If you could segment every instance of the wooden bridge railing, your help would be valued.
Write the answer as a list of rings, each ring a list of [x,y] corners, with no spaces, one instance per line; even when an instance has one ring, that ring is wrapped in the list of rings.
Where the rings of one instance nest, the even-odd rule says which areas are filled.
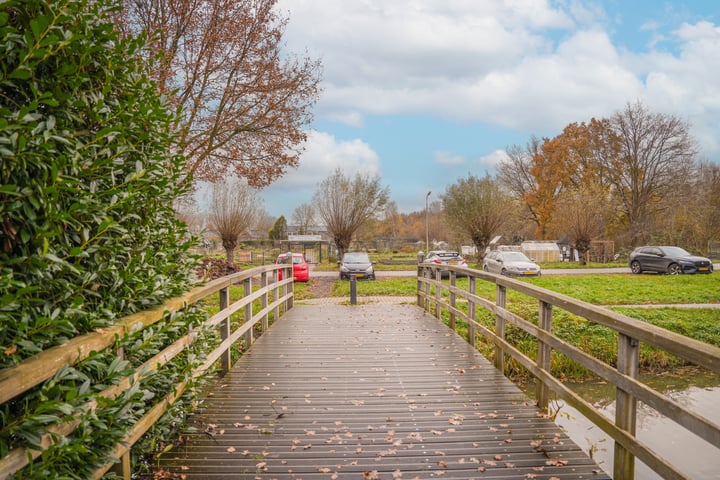
[[[264,331],[268,328],[270,313],[275,320],[286,310],[292,308],[294,296],[291,265],[268,265],[236,273],[210,282],[154,308],[125,317],[113,326],[75,338],[64,344],[48,349],[14,366],[0,370],[0,405],[13,399],[20,398],[24,393],[51,378],[63,368],[74,365],[86,359],[93,352],[99,352],[112,347],[118,339],[131,332],[136,332],[160,322],[167,314],[179,311],[214,294],[219,294],[220,311],[205,320],[205,327],[219,329],[222,342],[212,351],[207,353],[204,363],[193,371],[193,378],[200,376],[219,361],[223,373],[231,367],[231,346],[242,337],[248,346],[253,340],[253,330],[257,324]],[[91,478],[100,478],[112,468],[126,479],[131,477],[129,450],[188,388],[188,382],[181,382],[163,398],[159,399],[134,425],[114,450],[111,457],[120,460],[119,464],[110,463],[95,471]],[[16,448],[0,459],[0,480],[4,480],[36,459],[59,438],[71,435],[80,422],[77,417],[63,419],[58,424],[50,425],[41,438],[40,449],[22,447]],[[138,381],[161,369],[197,339],[197,331],[191,331],[135,369],[133,374],[100,393],[101,397],[116,398]],[[242,284],[242,294],[240,300],[230,303],[229,287]],[[230,315],[244,311],[244,322],[232,331]],[[83,407],[83,412],[90,412],[98,406],[92,402]],[[261,305],[259,311],[253,312],[253,303],[259,301]],[[260,284],[254,287],[252,279],[260,277]]]
[[[715,372],[720,372],[720,349],[612,311],[520,281],[476,270],[451,266],[442,268],[449,272],[449,281],[443,281],[439,267],[422,263],[418,268],[417,304],[441,320],[443,311],[447,312],[450,327],[455,329],[457,319],[467,323],[469,343],[475,345],[477,333],[483,335],[494,345],[494,364],[503,372],[505,357],[509,355],[537,378],[537,399],[539,407],[547,409],[551,391],[567,402],[614,439],[614,479],[634,479],[634,459],[638,458],[664,479],[683,479],[687,477],[668,461],[660,456],[635,436],[637,402],[641,401],[720,450],[720,426],[638,381],[640,341],[648,344]],[[616,367],[606,364],[561,339],[553,333],[552,315],[554,306],[618,332],[618,355]],[[616,387],[616,415],[614,423],[552,374],[550,364],[552,351],[559,352]],[[506,307],[508,288],[538,300],[538,325],[510,312]],[[536,360],[532,359],[508,342],[505,333],[507,323],[537,338]],[[494,303],[475,294],[478,280],[496,284],[496,299]],[[476,320],[478,306],[494,313],[495,321],[494,329],[489,328]],[[458,275],[467,276],[468,284],[467,289],[457,288],[456,281]],[[458,307],[458,298],[467,302],[467,309]]]

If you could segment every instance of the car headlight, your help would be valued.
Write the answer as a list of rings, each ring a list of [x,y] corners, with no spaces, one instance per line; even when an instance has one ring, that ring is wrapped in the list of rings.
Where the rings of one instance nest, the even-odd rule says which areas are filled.
[[[344,272],[350,271],[349,270],[346,266],[342,265],[341,264],[340,270]]]
[[[373,267],[371,266],[366,269],[366,273],[372,273],[373,271]]]

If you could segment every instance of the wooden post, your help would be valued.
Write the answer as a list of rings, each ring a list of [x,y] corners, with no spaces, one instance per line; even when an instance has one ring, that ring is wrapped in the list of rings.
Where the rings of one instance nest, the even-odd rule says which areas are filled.
[[[468,315],[470,320],[471,320],[468,324],[468,341],[471,346],[476,347],[476,333],[474,323],[476,316],[476,303],[472,300],[468,300]],[[473,295],[477,294],[476,293],[476,276],[468,276],[468,292]]]
[[[269,323],[268,319],[269,315],[266,311],[262,319],[262,331],[265,332],[269,327]],[[262,272],[261,277],[261,287],[264,288],[268,286],[268,272]],[[266,291],[261,298],[261,307],[264,311],[268,304],[268,292]]]
[[[618,372],[637,379],[639,372],[639,341],[619,332],[618,339],[618,345],[617,368]],[[635,437],[636,427],[637,400],[631,394],[616,387],[616,425]],[[615,441],[614,456],[614,473],[613,478],[634,480],[634,455]]]
[[[430,284],[426,282],[425,287],[425,306],[424,310],[429,313],[430,313]],[[425,269],[425,275],[427,281],[431,278],[432,269],[428,268]]]
[[[232,365],[231,354],[231,349],[229,348],[221,355],[221,370],[223,375],[228,372]],[[231,331],[230,319],[227,315],[219,325],[221,339],[224,340],[230,337]],[[219,302],[220,310],[222,311],[228,308],[229,304],[229,287],[225,287],[219,291]]]
[[[244,323],[252,322],[253,312],[253,307],[252,302],[244,307]],[[246,297],[252,294],[252,278],[248,278],[243,281],[243,288],[244,296]],[[245,334],[246,351],[251,346],[254,340],[253,330],[251,327]]]
[[[277,301],[280,295],[278,286],[279,276],[279,270],[274,268],[273,273],[272,281],[274,286],[273,291],[273,301]],[[273,311],[273,321],[277,321],[279,317],[279,306],[276,306]]]
[[[124,480],[131,480],[132,470],[130,451],[126,451],[124,454],[119,457],[119,463],[114,464],[110,471]],[[123,348],[119,348],[116,352],[117,357],[121,359],[125,359],[125,353]]]
[[[456,328],[456,320],[454,310],[456,307],[456,294],[450,289],[449,298],[450,302],[449,321],[449,326],[454,332]],[[451,288],[456,286],[456,273],[453,271],[451,271],[449,281]]]
[[[441,320],[441,302],[442,290],[440,286],[436,286],[435,293],[435,315],[437,320]],[[442,281],[442,276],[441,272],[438,268],[435,272],[435,279],[438,283]]]
[[[538,339],[538,350],[536,363],[538,367],[550,373],[551,369],[551,347]],[[551,334],[552,330],[552,305],[542,301],[539,301],[539,327]],[[536,394],[538,407],[546,413],[548,408],[550,390],[539,377],[536,381]]]
[[[131,464],[130,451],[128,451],[119,458],[120,462],[116,464],[109,470],[114,473],[114,474],[123,478],[123,480],[131,480],[132,468]]]
[[[291,296],[287,302],[286,308],[286,312],[292,308],[293,308],[294,304],[294,281],[288,284],[288,293],[292,295]],[[294,278],[293,276],[292,263],[291,266],[289,270],[288,269],[289,274],[289,278]]]
[[[417,274],[418,279],[417,282],[417,305],[422,308],[424,305],[423,299],[421,293],[423,287],[423,283],[419,280],[422,276],[424,279],[424,270],[419,261],[418,265]]]
[[[496,345],[494,349],[494,364],[497,369],[504,373],[504,352],[500,346]],[[496,285],[496,305],[504,310],[506,306],[506,288],[500,285]],[[495,325],[495,332],[498,337],[505,340],[505,322],[501,315],[496,314]]]

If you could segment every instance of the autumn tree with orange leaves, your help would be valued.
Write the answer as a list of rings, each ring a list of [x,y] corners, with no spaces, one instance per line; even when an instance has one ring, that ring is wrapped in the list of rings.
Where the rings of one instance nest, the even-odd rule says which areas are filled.
[[[690,137],[688,124],[673,115],[651,112],[641,102],[625,105],[627,107],[608,118],[567,125],[561,134],[551,139],[532,139],[525,148],[515,146],[507,149],[507,159],[499,164],[499,179],[525,207],[536,226],[536,238],[546,239],[554,235],[567,234],[567,229],[561,228],[564,222],[568,224],[575,222],[577,215],[571,202],[588,203],[587,192],[592,192],[591,198],[605,208],[604,218],[620,242],[635,246],[654,237],[662,237],[662,220],[682,203],[681,192],[688,187],[688,181],[696,167],[695,157],[697,150],[695,141]],[[561,198],[567,190],[572,191],[560,202]],[[605,232],[599,231],[595,234],[602,237]]]
[[[135,35],[145,32],[148,36],[148,60],[153,62],[153,71],[161,89],[179,112],[176,126],[187,160],[187,181],[200,180],[214,182],[228,175],[243,177],[252,188],[266,186],[297,165],[307,136],[303,128],[312,121],[312,108],[318,99],[321,66],[318,60],[290,55],[284,50],[282,39],[288,20],[277,12],[276,0],[123,0],[124,9],[117,21],[125,33]]]

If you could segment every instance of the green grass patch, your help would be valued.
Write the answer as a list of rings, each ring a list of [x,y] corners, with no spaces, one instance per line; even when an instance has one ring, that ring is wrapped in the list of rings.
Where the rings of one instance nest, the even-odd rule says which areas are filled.
[[[529,283],[591,303],[599,305],[667,304],[712,303],[720,303],[720,274],[702,275],[654,275],[610,274],[608,275],[548,275],[538,278],[526,279]]]
[[[374,280],[357,280],[357,296],[413,296],[417,294],[417,280],[413,277],[401,277],[397,278],[381,278]],[[331,296],[336,297],[350,296],[350,281],[347,280],[339,281],[334,282]]]
[[[295,300],[303,300],[313,298],[313,297],[310,291],[308,283],[302,282],[295,282],[293,287],[294,297]]]
[[[589,262],[583,265],[578,262],[548,262],[540,263],[541,269],[567,269],[571,270],[576,269],[591,269],[608,268],[627,267],[629,266],[627,262],[615,262],[603,263]]]

